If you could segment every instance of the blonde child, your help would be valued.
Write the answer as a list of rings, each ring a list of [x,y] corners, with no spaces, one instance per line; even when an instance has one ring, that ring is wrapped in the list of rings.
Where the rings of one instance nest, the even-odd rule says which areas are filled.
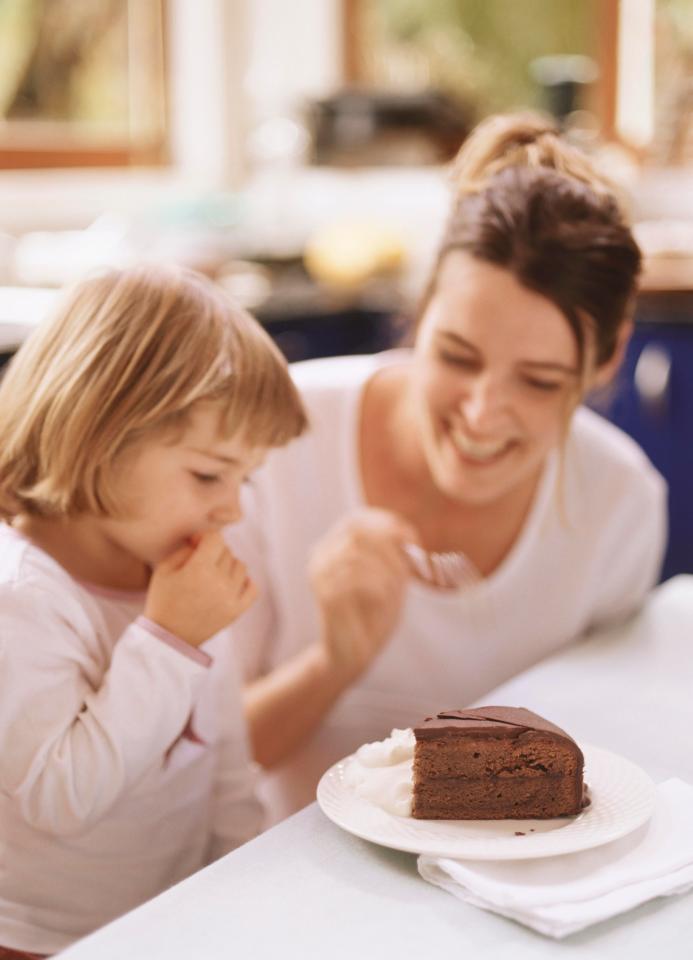
[[[218,530],[239,518],[239,487],[269,449],[287,442],[305,428],[303,408],[278,351],[257,323],[202,278],[178,269],[146,268],[107,273],[77,286],[51,321],[41,326],[14,358],[0,388],[0,846],[0,943],[9,957],[13,950],[50,954],[171,885],[258,832],[259,818],[228,628],[252,603],[256,591],[243,566],[227,548]]]

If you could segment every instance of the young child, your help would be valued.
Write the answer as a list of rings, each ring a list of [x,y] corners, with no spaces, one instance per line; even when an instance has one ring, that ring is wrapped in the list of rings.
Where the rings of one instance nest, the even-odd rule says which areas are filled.
[[[239,517],[239,487],[270,447],[281,445],[304,430],[305,414],[282,357],[258,324],[201,277],[178,269],[144,268],[111,272],[78,285],[53,318],[38,329],[14,357],[0,388],[0,837],[0,950],[52,953],[163,890],[255,834],[260,822],[240,705],[239,685],[227,628],[252,604],[256,589],[218,531]]]

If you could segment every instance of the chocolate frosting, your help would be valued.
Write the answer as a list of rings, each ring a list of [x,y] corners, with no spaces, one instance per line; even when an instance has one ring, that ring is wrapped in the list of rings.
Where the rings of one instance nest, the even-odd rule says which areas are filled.
[[[434,738],[446,729],[453,732],[462,730],[482,736],[496,736],[501,732],[506,736],[518,736],[525,732],[534,730],[543,732],[576,745],[573,739],[564,730],[542,717],[525,708],[501,706],[482,706],[484,707],[456,710],[445,710],[432,717],[427,718],[413,730],[417,739]]]

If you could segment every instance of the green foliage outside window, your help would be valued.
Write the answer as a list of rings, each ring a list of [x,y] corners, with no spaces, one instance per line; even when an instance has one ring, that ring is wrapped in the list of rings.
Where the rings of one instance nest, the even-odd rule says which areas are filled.
[[[457,96],[481,114],[521,106],[542,106],[541,95],[530,68],[533,59],[548,55],[577,54],[595,57],[597,39],[594,28],[596,0],[363,0],[363,72],[369,84],[399,89],[432,86]]]

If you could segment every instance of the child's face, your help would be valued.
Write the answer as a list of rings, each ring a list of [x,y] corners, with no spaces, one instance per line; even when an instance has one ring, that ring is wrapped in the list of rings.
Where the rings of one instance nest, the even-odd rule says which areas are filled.
[[[578,354],[574,336],[565,317],[551,301],[521,285],[509,271],[459,252],[452,252],[443,262],[433,296],[423,317],[416,341],[416,371],[412,385],[421,444],[428,467],[439,489],[457,501],[471,504],[493,503],[536,478],[549,450],[558,445],[579,386]]]
[[[120,516],[103,520],[104,533],[118,546],[145,564],[154,565],[201,533],[234,523],[241,517],[240,488],[247,476],[260,465],[266,453],[266,448],[252,447],[238,437],[222,438],[219,433],[219,411],[213,404],[204,404],[194,410],[184,431],[175,441],[164,437],[137,445],[123,455],[115,470],[116,496],[123,509]]]

